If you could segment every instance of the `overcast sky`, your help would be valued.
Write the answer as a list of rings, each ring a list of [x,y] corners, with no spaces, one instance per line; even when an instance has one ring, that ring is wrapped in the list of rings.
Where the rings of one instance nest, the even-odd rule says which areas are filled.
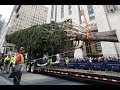
[[[0,14],[2,14],[2,19],[5,19],[6,22],[8,22],[10,15],[13,9],[14,5],[0,5]]]
[[[9,19],[14,6],[15,5],[0,5],[0,14],[2,14],[2,19],[6,19],[5,20],[7,23]],[[49,5],[44,5],[47,6]]]

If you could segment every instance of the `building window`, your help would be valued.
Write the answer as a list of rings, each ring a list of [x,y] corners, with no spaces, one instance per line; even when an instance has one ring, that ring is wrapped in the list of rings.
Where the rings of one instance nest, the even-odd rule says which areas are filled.
[[[113,6],[117,9],[120,9],[120,5],[115,5]]]
[[[92,5],[87,5],[88,12],[89,18],[90,21],[95,19],[93,7]]]
[[[82,24],[82,12],[80,6],[81,5],[78,5],[78,9],[79,19],[80,24]]]
[[[71,5],[68,5],[68,15],[71,15],[72,14]]]
[[[53,18],[54,6],[55,5],[52,5],[51,14],[51,20]]]
[[[61,18],[64,18],[64,5],[61,5]]]
[[[116,9],[117,10],[120,9],[120,5],[105,5],[105,9],[107,13],[114,13]]]
[[[17,14],[16,18],[20,17],[19,16],[19,14]]]

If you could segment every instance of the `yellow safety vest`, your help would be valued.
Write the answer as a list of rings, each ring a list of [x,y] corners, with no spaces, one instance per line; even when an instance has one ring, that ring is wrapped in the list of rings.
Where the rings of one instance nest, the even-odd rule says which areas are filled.
[[[13,62],[14,57],[11,57],[10,63],[14,63]]]
[[[67,65],[69,62],[69,60],[67,59],[65,61]]]
[[[15,56],[11,58],[11,63],[15,64],[16,58],[16,56]]]
[[[4,62],[9,61],[10,63],[11,60],[12,59],[7,57],[9,56],[7,56],[4,61]]]
[[[52,62],[52,59],[49,59],[49,62]]]

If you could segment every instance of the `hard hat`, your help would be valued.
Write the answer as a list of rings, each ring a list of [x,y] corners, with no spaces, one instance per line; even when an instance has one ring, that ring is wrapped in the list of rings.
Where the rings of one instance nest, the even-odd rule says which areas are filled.
[[[23,46],[22,48],[21,46],[20,51],[25,50]]]

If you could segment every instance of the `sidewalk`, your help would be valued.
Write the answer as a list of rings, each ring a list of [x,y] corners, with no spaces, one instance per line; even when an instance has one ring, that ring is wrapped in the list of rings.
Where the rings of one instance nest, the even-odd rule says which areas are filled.
[[[1,76],[0,77],[0,85],[12,85],[14,84],[10,81]]]

